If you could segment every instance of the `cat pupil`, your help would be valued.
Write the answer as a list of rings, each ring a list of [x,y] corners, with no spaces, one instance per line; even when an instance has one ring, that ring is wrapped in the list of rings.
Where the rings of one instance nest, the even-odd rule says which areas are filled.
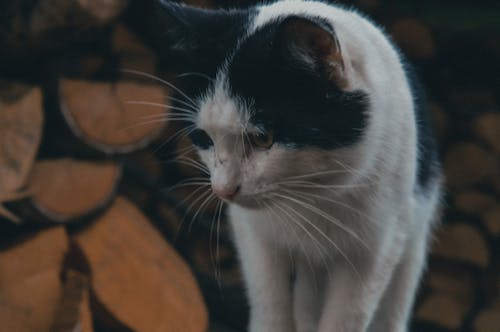
[[[210,148],[214,144],[212,140],[209,136],[204,130],[200,129],[196,129],[189,135],[191,140],[192,140],[193,144],[199,148],[204,150]]]

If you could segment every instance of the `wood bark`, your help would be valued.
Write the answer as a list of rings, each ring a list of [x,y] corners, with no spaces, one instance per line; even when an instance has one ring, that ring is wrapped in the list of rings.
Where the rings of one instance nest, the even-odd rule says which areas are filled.
[[[90,309],[89,286],[87,277],[79,272],[74,270],[68,270],[65,274],[65,281],[62,292],[61,299],[59,303],[54,322],[49,332],[94,332],[91,312]]]
[[[43,123],[42,96],[40,89],[36,87],[32,88],[16,85],[0,85],[0,216],[4,216],[13,221],[20,222],[19,218],[4,208],[2,203],[6,201],[17,199],[25,195],[22,192],[36,155],[41,139]]]

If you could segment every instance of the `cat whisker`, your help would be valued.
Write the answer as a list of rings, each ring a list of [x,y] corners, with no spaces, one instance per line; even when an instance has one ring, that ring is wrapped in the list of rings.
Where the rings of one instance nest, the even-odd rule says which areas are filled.
[[[182,112],[183,113],[178,113],[184,115],[188,114],[193,116],[196,115],[196,111],[194,110],[181,107],[175,106],[172,105],[159,103],[146,101],[137,101],[129,100],[124,102],[125,104],[140,105],[148,106],[166,108],[164,109],[174,110]],[[157,115],[166,115],[162,113],[160,114],[154,114]]]
[[[285,233],[287,233],[287,231],[286,226],[290,230],[291,230],[296,234],[295,230],[291,226],[287,224],[286,220],[272,209],[272,206],[270,206],[265,210],[270,218],[270,219],[274,219],[281,226]],[[289,242],[287,242],[288,255],[289,255],[290,262],[292,265],[294,261],[291,249],[291,246]],[[271,217],[271,212],[274,213],[275,219]],[[263,206],[259,204],[258,200],[254,200],[261,206]]]
[[[313,228],[326,240],[335,248],[351,267],[356,275],[357,275],[360,281],[362,281],[361,275],[353,263],[348,257],[334,241],[323,232],[325,231],[322,230],[317,226],[306,218],[301,214],[294,209],[292,208],[297,214],[301,219]]]
[[[196,102],[180,89],[170,82],[167,81],[161,78],[151,74],[144,72],[132,69],[119,69],[122,71],[126,73],[132,74],[149,78],[158,82],[162,83],[166,85],[178,93],[189,101],[194,108],[198,107],[197,106]]]
[[[311,240],[319,254],[328,273],[330,275],[329,263],[328,265],[324,257],[329,257],[329,255],[326,255],[326,248],[324,248],[315,236],[308,231],[299,221],[296,216],[291,215],[287,208],[292,208],[285,204],[282,205],[278,203],[274,205],[297,226],[302,229],[305,233]],[[314,276],[316,282],[316,286],[318,289],[317,277],[311,260],[309,256],[308,251],[305,247],[298,234],[293,227],[290,227],[293,231],[296,238],[302,250],[302,252],[306,259],[311,272]],[[278,212],[276,216],[279,216]]]
[[[210,182],[194,181],[193,182],[185,183],[181,183],[168,187],[165,191],[165,193],[168,193],[173,191],[177,189],[192,186],[206,186],[210,185]]]
[[[362,239],[353,231],[343,224],[337,219],[330,215],[326,213],[322,210],[312,205],[292,197],[284,195],[277,193],[272,193],[277,197],[293,202],[302,207],[314,213],[323,218],[344,231],[345,232],[350,235],[366,248],[367,250],[371,250]]]
[[[182,156],[177,159],[177,160],[179,163],[190,166],[194,168],[203,172],[204,174],[209,175],[210,175],[210,172],[208,168],[207,167],[191,158],[184,156]]]
[[[183,100],[172,96],[167,96],[169,97],[165,97],[166,100],[171,101],[175,103],[178,103],[183,106],[187,107],[187,109],[185,109],[191,113],[195,113],[197,112],[197,108],[194,107],[194,106],[187,102]],[[153,106],[158,106],[163,105],[166,107],[172,106],[170,104],[152,103],[158,105],[150,105]],[[142,101],[131,101],[127,100],[123,102],[126,103],[133,103],[144,102]],[[148,101],[143,101],[146,102]]]
[[[196,76],[206,78],[208,81],[213,82],[214,80],[214,79],[205,74],[197,72],[184,72],[186,73],[182,73],[176,76],[179,78],[182,78],[188,76]]]
[[[325,175],[340,174],[344,174],[349,172],[350,171],[334,169],[336,170],[329,170],[321,171],[305,174],[294,176],[292,176],[284,178],[284,180],[293,180],[307,178],[312,177]]]
[[[153,151],[153,154],[157,152],[170,142],[181,138],[181,137],[185,137],[190,134],[190,133],[196,129],[196,125],[195,124],[191,124],[191,125],[185,127],[178,130],[172,135],[167,139],[157,146]]]
[[[282,186],[286,185],[295,187],[300,188],[325,189],[338,189],[357,188],[361,188],[369,186],[369,185],[365,183],[357,184],[348,184],[344,185],[340,184],[322,184],[310,181],[279,181],[272,184],[277,185],[282,185]]]
[[[319,257],[321,257],[324,266],[327,271],[328,275],[331,276],[331,272],[326,257],[331,257],[326,249],[319,241],[305,226],[301,224],[297,217],[306,218],[291,206],[283,202],[282,203],[276,202],[276,206],[286,215],[291,219],[294,224],[300,227],[311,239],[314,245],[318,251]],[[308,252],[302,245],[303,252],[305,255],[312,273],[314,273],[314,268],[313,270],[312,264],[307,253]],[[295,218],[289,213],[291,212],[295,214]],[[317,282],[316,275],[315,276],[316,283]]]
[[[216,240],[216,257],[219,258],[220,256],[219,252],[220,244],[220,230],[222,211],[224,203],[224,201],[223,200],[219,200],[219,205],[217,211],[217,216],[218,214],[217,221]],[[221,288],[222,287],[220,277],[220,269],[219,271],[219,275],[217,279],[218,281],[219,288]]]
[[[183,122],[188,120],[184,119],[166,118],[165,118],[163,119],[159,119],[144,121],[125,127],[118,129],[117,130],[117,131],[121,131],[128,130],[138,127],[156,123],[168,122],[173,121],[171,122],[179,121]]]
[[[209,194],[207,198],[202,202],[194,215],[192,216],[190,224],[188,230],[190,232],[192,228],[192,226],[197,217],[199,216],[202,211],[206,210],[206,208],[211,201],[215,199],[217,200],[217,196],[211,191],[209,191]]]
[[[217,284],[220,285],[220,282],[218,268],[218,234],[216,234],[216,245],[215,254],[214,254],[212,242],[213,238],[214,227],[215,227],[217,232],[217,229],[216,225],[217,223],[216,219],[217,217],[217,213],[216,213],[212,216],[211,225],[210,223],[209,242],[209,253],[212,266],[214,270],[214,274]],[[216,210],[218,210],[221,204],[221,200],[218,200]]]
[[[375,225],[379,226],[379,225],[375,219],[363,212],[358,209],[357,209],[352,206],[341,201],[336,200],[329,197],[315,194],[308,192],[292,190],[282,189],[284,191],[290,194],[299,194],[303,195],[304,198],[309,197],[310,200],[312,198],[327,201],[332,203],[343,207],[357,214],[366,218],[370,221],[373,223],[369,224],[370,225]]]

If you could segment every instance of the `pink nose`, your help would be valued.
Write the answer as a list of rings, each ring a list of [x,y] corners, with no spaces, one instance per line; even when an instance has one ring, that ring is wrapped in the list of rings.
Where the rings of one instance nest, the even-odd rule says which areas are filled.
[[[240,187],[238,186],[228,186],[219,188],[217,187],[212,186],[212,189],[215,194],[221,198],[227,200],[231,200],[236,196],[239,191]]]

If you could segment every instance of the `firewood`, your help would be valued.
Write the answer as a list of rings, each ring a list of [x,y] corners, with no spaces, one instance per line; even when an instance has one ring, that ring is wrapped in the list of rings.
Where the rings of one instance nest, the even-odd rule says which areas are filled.
[[[392,25],[391,32],[392,35],[397,44],[411,57],[417,59],[428,59],[434,56],[436,49],[435,42],[431,30],[422,22],[413,18],[401,18]]]
[[[55,320],[49,332],[74,332],[78,331],[83,332],[91,332],[94,330],[90,308],[88,282],[87,277],[79,272],[74,270],[70,270],[65,273],[66,280],[63,289]]]
[[[474,303],[475,297],[475,279],[471,272],[466,268],[451,264],[447,265],[440,264],[431,267],[427,277],[426,284],[432,291],[449,295],[454,297],[462,301],[465,301],[469,303]]]
[[[62,292],[63,287],[60,278],[62,263],[69,246],[68,239],[64,228],[57,227],[44,230],[14,245],[0,250],[0,319],[2,331],[30,332],[34,331],[41,332],[48,332],[52,324]]]
[[[449,149],[446,155],[444,163],[444,167],[447,179],[447,183],[452,190],[467,188],[484,180],[493,178],[495,175],[498,167],[497,162],[490,152],[475,144],[470,142],[466,142],[464,143],[459,143]]]
[[[129,30],[126,26],[121,23],[119,23],[114,26],[113,30],[112,39],[112,50],[117,53],[145,54],[153,52],[145,46],[134,33]]]
[[[433,293],[423,300],[423,301],[416,313],[416,318],[420,320],[433,323],[451,330],[459,330],[466,315],[472,306],[472,303],[468,303],[460,300],[449,295],[438,293]]]
[[[119,54],[120,62],[120,68],[127,70],[135,70],[150,74],[154,74],[156,71],[157,63],[157,59],[155,54],[139,40],[140,39],[123,24],[117,24],[114,28],[112,36],[112,50]]]
[[[197,285],[189,268],[136,207],[123,198],[118,198],[108,211],[89,226],[74,236],[75,241],[90,265],[92,290],[99,304],[104,308],[104,312],[96,313],[96,317],[107,314],[132,330],[140,332],[171,331],[207,331],[207,312]]]
[[[474,322],[474,332],[500,332],[500,301],[480,313],[476,318]]]
[[[41,0],[36,2],[31,14],[30,30],[34,35],[39,35],[55,29],[78,27],[86,28],[92,25],[102,25],[113,20],[124,10],[128,0]]]
[[[500,236],[500,205],[497,204],[496,206],[486,211],[482,216],[482,220],[484,224],[491,234],[496,237]]]
[[[482,213],[494,205],[496,201],[494,198],[478,191],[464,191],[454,195],[454,202],[456,207],[461,211],[468,214],[480,214]]]
[[[74,134],[94,148],[107,153],[127,153],[138,149],[148,144],[160,135],[167,124],[167,90],[163,86],[125,81],[113,83],[96,82],[73,80],[61,80],[60,85],[61,107],[62,112]]]
[[[33,163],[38,148],[40,143],[43,124],[42,97],[41,92],[39,88],[30,88],[14,85],[5,86],[1,85],[0,88],[0,216],[4,216],[13,221],[19,222],[18,218],[7,210],[3,208],[2,203],[6,201],[19,198],[19,192],[25,184],[27,178]]]
[[[113,162],[87,162],[68,159],[56,159],[39,161],[35,163],[29,180],[28,189],[31,195],[28,201],[22,203],[29,203],[44,221],[65,223],[90,217],[104,209],[111,201],[115,193],[121,174],[121,168]],[[26,204],[20,204],[16,209],[23,209]]]
[[[473,227],[466,224],[458,224],[448,225],[439,230],[436,237],[437,239],[432,249],[432,254],[438,257],[450,259],[467,263],[485,268],[489,262],[489,253],[486,241],[480,233]]]
[[[480,115],[475,124],[474,129],[476,136],[480,138],[487,143],[498,153],[500,153],[500,114],[496,113],[485,113]]]

